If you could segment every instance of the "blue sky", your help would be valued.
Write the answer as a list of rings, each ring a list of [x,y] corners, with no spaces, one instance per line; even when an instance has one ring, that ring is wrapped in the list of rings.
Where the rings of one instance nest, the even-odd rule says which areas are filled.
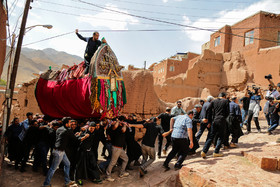
[[[189,52],[201,53],[201,45],[208,41],[212,32],[188,28],[187,26],[192,26],[216,30],[222,27],[226,24],[231,25],[261,10],[280,14],[280,0],[274,0],[196,0],[112,0],[34,0],[31,4],[32,9],[29,12],[28,19],[26,27],[41,24],[50,24],[54,26],[51,30],[40,27],[36,27],[24,35],[23,46],[35,49],[53,48],[54,49],[83,57],[84,50],[87,44],[78,38],[75,33],[75,29],[79,29],[81,34],[86,37],[90,37],[95,30],[100,31],[100,39],[104,36],[116,55],[120,64],[127,66],[131,64],[137,67],[143,67],[144,61],[146,61],[148,66],[155,62],[158,62],[179,52]],[[8,2],[10,11],[9,18],[11,32],[19,32],[20,22],[19,17],[23,11],[25,0],[12,0]],[[148,20],[149,19],[160,20],[186,26],[181,26]],[[146,32],[139,30],[158,30]],[[44,39],[48,40],[40,42],[36,42]],[[143,19],[139,17],[148,18]],[[53,37],[53,39],[47,39]]]

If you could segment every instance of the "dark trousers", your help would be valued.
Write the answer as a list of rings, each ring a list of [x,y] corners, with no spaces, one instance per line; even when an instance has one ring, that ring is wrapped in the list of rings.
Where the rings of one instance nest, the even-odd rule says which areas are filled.
[[[165,166],[168,166],[169,162],[178,154],[178,159],[175,165],[176,166],[181,166],[187,155],[189,150],[189,140],[185,138],[172,138],[172,149],[170,153],[168,155],[164,163]]]
[[[223,142],[224,142],[225,130],[226,124],[226,120],[224,118],[220,119],[214,120],[213,124],[211,125],[211,129],[209,137],[206,142],[204,146],[203,151],[205,153],[207,153],[210,147],[213,140],[214,140],[215,136],[217,136],[217,143],[215,149],[215,153],[219,153],[219,151]]]
[[[251,132],[251,123],[252,119],[254,120],[257,130],[260,130],[259,121],[258,122],[258,117],[255,117],[253,118],[253,111],[249,111],[248,117],[248,121],[247,130],[249,132]]]
[[[207,139],[206,140],[209,138],[210,127],[209,129],[207,126],[209,124],[205,123],[201,123],[200,126],[200,128],[196,136],[195,136],[198,143],[205,129],[209,130],[208,131]]]
[[[29,143],[25,143],[22,145],[24,145],[23,149],[23,153],[21,161],[21,168],[24,169],[25,169],[26,165],[26,163],[29,159],[31,149],[33,149],[33,145],[30,145]]]
[[[193,152],[197,151],[195,150],[199,148],[199,144],[195,136],[195,135],[197,132],[197,124],[193,124],[192,132],[193,136],[193,148],[188,151]]]
[[[158,135],[158,156],[161,156],[162,146],[163,142],[163,138],[162,135]],[[169,136],[166,136],[166,141],[167,141],[164,148],[166,151],[171,144],[171,135],[167,135]]]
[[[34,170],[38,170],[37,169],[40,165],[41,163],[42,165],[44,174],[47,174],[48,169],[47,168],[47,156],[49,149],[49,147],[47,143],[43,142],[39,142],[36,146],[34,151],[35,151],[33,167]]]
[[[267,121],[268,126],[271,126],[270,114],[268,113],[264,115],[266,116],[265,117]]]
[[[78,156],[79,160],[78,158],[77,164],[75,170],[75,180],[82,179],[100,179],[100,174],[98,168],[97,162],[96,161],[95,154],[91,151],[79,151]]]

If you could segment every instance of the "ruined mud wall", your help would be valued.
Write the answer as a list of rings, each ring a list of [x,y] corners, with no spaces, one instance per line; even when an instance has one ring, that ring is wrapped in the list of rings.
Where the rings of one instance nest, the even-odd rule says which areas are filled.
[[[252,80],[252,75],[247,69],[244,58],[239,52],[229,53],[215,53],[210,50],[204,50],[203,54],[197,60],[193,65],[186,73],[170,78],[165,81],[163,85],[155,85],[155,90],[160,99],[167,102],[174,102],[179,99],[187,97],[201,97],[206,92],[216,97],[221,90],[227,90],[228,88],[232,88],[235,90],[243,90],[247,82]]]
[[[166,104],[160,100],[154,90],[153,83],[153,76],[150,70],[135,70],[133,71],[123,71],[123,77],[126,88],[127,98],[127,103],[124,107],[123,113],[135,113],[144,117],[147,117],[157,115],[165,110]]]

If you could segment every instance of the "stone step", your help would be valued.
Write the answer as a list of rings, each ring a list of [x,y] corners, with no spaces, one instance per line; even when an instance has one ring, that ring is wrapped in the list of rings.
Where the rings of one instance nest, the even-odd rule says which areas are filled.
[[[258,149],[258,151],[241,151],[241,154],[245,157],[251,162],[255,164],[262,169],[270,171],[273,171],[280,170],[280,151],[279,153],[280,147],[280,143],[271,143],[266,146],[264,146]]]

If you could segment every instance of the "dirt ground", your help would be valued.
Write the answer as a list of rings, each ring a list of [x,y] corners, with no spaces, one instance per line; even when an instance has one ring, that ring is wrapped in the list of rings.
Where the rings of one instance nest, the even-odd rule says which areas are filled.
[[[276,139],[280,138],[280,131],[279,127],[275,130],[273,135],[269,135],[266,133],[267,129],[267,125],[265,121],[261,121],[260,124],[262,129],[261,133],[258,134],[253,121],[252,124],[252,133],[241,137],[239,142],[239,147],[234,149],[221,150],[225,157],[217,158],[212,158],[213,148],[210,148],[206,159],[203,159],[199,156],[205,141],[207,133],[205,132],[201,138],[200,147],[195,155],[188,156],[184,163],[185,167],[190,168],[201,175],[206,179],[214,182],[216,186],[280,186],[280,171],[266,171],[259,168],[256,164],[252,163],[246,158],[242,156],[241,151],[245,151],[258,154],[274,156],[280,159],[280,155],[279,146],[272,147],[269,145],[275,145]],[[131,175],[126,178],[118,178],[118,167],[112,175],[116,180],[112,182],[105,181],[101,184],[94,184],[90,181],[85,181],[83,186],[87,187],[94,186],[106,186],[110,187],[123,186],[164,186],[169,187],[176,186],[180,186],[179,179],[179,171],[175,171],[173,167],[175,160],[170,163],[171,170],[165,171],[162,167],[165,158],[158,159],[147,169],[148,173],[142,179],[139,176],[138,166],[133,166],[133,171],[128,171]],[[45,177],[40,173],[33,172],[31,166],[27,166],[27,172],[22,173],[14,169],[13,165],[9,165],[7,158],[4,164],[4,169],[1,177],[0,178],[0,187],[29,187],[42,186]],[[51,182],[53,187],[59,187],[64,186],[63,170],[59,169],[56,172]],[[194,186],[190,184],[184,184],[188,186]],[[99,157],[100,161],[102,158],[100,155]]]

